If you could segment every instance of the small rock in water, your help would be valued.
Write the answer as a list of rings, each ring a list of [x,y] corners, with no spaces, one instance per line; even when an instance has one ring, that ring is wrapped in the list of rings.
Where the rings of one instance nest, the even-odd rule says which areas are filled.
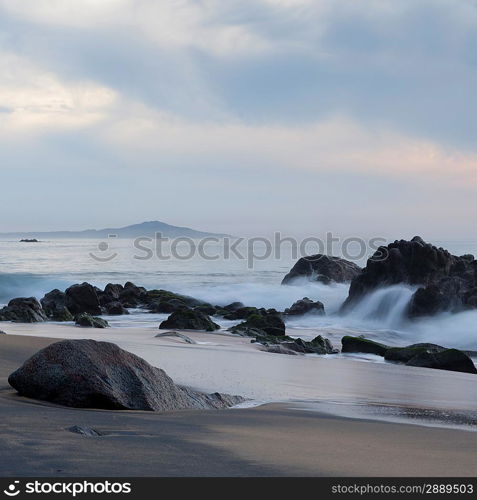
[[[76,433],[82,435],[86,437],[97,437],[102,436],[102,434],[94,429],[88,427],[75,425],[67,429],[71,432]]]

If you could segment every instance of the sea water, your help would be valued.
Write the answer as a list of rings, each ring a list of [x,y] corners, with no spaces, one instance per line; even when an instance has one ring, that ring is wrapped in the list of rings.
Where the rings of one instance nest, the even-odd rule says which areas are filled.
[[[60,239],[32,243],[22,243],[10,240],[0,240],[0,304],[5,304],[12,298],[22,296],[34,296],[39,299],[47,292],[55,288],[62,290],[73,284],[86,281],[101,288],[110,282],[124,284],[127,280],[148,288],[160,288],[193,296],[216,305],[224,305],[238,300],[246,305],[283,310],[297,300],[306,297],[324,302],[327,315],[321,316],[312,314],[290,319],[286,323],[290,334],[310,339],[319,334],[328,336],[336,345],[343,334],[361,335],[393,345],[400,345],[423,341],[470,350],[477,350],[477,311],[468,311],[455,314],[444,314],[409,322],[404,312],[415,289],[402,284],[377,290],[367,296],[351,311],[343,316],[339,310],[348,293],[348,284],[327,285],[302,279],[290,287],[281,285],[281,280],[297,260],[288,248],[283,248],[278,259],[275,254],[265,259],[257,258],[252,262],[232,255],[228,258],[208,259],[196,254],[188,257],[186,248],[180,256],[164,258],[155,255],[148,258],[138,258],[138,252],[131,240],[115,240],[106,253],[98,248],[98,240]],[[113,327],[157,326],[167,315],[151,314],[136,310],[127,316],[107,317]],[[456,254],[477,253],[477,242],[435,242]],[[217,318],[217,322],[224,328],[233,323]],[[357,263],[364,266],[367,257],[363,257]],[[209,248],[208,254],[212,256],[214,248]]]

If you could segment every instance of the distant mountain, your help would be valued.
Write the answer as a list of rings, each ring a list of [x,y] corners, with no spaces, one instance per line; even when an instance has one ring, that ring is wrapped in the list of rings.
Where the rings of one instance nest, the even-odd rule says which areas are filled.
[[[173,226],[163,222],[157,221],[151,221],[119,228],[108,228],[97,230],[91,229],[80,231],[63,231],[41,232],[20,232],[0,233],[0,237],[30,239],[34,238],[38,239],[57,238],[82,238],[86,239],[93,238],[97,238],[104,239],[111,235],[115,235],[119,238],[126,238],[149,237],[154,238],[156,233],[161,233],[163,237],[173,238],[182,237],[188,237],[194,239],[209,237],[223,238],[231,235],[205,232],[199,231],[186,227]]]

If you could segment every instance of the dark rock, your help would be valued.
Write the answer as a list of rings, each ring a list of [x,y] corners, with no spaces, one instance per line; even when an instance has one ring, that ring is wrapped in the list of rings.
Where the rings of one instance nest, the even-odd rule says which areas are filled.
[[[183,301],[174,298],[169,300],[160,300],[154,303],[149,305],[149,311],[152,313],[171,313],[183,309],[187,308],[187,306]]]
[[[325,314],[324,306],[322,302],[318,301],[314,301],[308,298],[307,296],[302,299],[297,301],[289,308],[285,309],[284,314],[287,315],[303,315],[308,313],[312,313],[321,315]]]
[[[45,295],[40,301],[43,308],[45,312],[49,319],[56,321],[73,321],[74,317],[73,316],[66,306],[66,294],[58,289],[54,289]]]
[[[92,316],[87,313],[82,313],[77,315],[75,319],[75,324],[82,327],[99,328],[106,328],[110,326],[107,321],[101,318]]]
[[[40,303],[33,297],[28,298],[16,298],[11,300],[6,307],[0,310],[0,321],[8,321],[26,323],[42,322],[47,320],[47,317]]]
[[[242,335],[253,336],[261,335],[270,336],[284,336],[286,328],[280,314],[273,310],[269,310],[269,312],[261,314],[253,314],[247,317],[247,319],[243,322],[230,328],[229,331]]]
[[[300,338],[294,339],[287,336],[281,337],[265,337],[258,335],[255,341],[262,344],[267,352],[272,352],[282,354],[310,354],[310,353],[323,355],[324,354],[330,354],[338,352],[338,351],[334,349],[330,341],[322,336],[318,336],[311,341],[305,341]]]
[[[129,311],[118,301],[114,302],[110,302],[105,306],[105,310],[108,315],[125,315],[129,314]]]
[[[226,310],[227,311],[235,311],[238,309],[244,308],[245,307],[243,303],[239,302],[234,302],[222,307],[222,309]]]
[[[6,335],[6,332],[2,330],[0,330],[0,335]]]
[[[79,434],[86,437],[98,437],[102,435],[101,433],[89,427],[75,425],[67,429],[71,432]]]
[[[215,312],[215,307],[208,303],[192,297],[179,294],[165,290],[151,290],[146,292],[145,297],[145,303],[151,312],[173,312],[181,308],[187,307],[192,308],[201,307],[199,308],[206,307]]]
[[[115,344],[90,340],[65,340],[50,345],[38,352],[23,364],[23,366],[10,375],[8,382],[23,396],[43,400],[71,407],[119,410],[139,410],[162,411],[185,409],[204,409],[228,407],[243,401],[242,397],[219,394],[205,394],[175,385],[163,370],[156,368],[137,356],[121,349]]]
[[[344,336],[342,339],[342,352],[347,353],[364,353],[375,354],[380,356],[384,356],[386,351],[389,347],[383,344],[366,339],[362,337]]]
[[[426,352],[439,352],[447,349],[446,348],[438,345],[426,343],[418,343],[420,344],[415,344],[404,347],[389,347],[384,354],[384,358],[389,361],[393,361],[397,362],[406,363],[411,359],[417,355]]]
[[[87,313],[95,315],[101,314],[101,309],[99,299],[95,288],[90,284],[85,282],[81,284],[77,284],[70,287],[65,291],[66,298],[65,299],[65,304],[67,308],[72,314]]]
[[[471,359],[464,353],[456,349],[444,349],[446,350],[436,351],[423,350],[410,359],[406,364],[408,366],[422,367],[461,372],[477,374],[477,370]]]
[[[283,278],[282,284],[290,284],[299,277],[306,277],[312,281],[319,281],[326,284],[335,283],[342,283],[349,282],[361,272],[361,268],[354,263],[338,257],[329,256],[321,254],[317,254],[300,258],[287,275]]]
[[[349,310],[367,294],[380,287],[398,284],[418,285],[420,287],[413,297],[409,305],[409,316],[414,317],[434,314],[441,311],[458,311],[463,309],[477,307],[477,295],[472,292],[477,286],[477,261],[470,255],[459,257],[452,255],[448,251],[425,242],[419,237],[415,237],[410,241],[401,240],[379,248],[376,252],[368,261],[366,266],[360,274],[354,278],[350,286],[349,295],[342,308],[343,311]]]
[[[266,309],[259,309],[255,307],[240,307],[234,310],[226,310],[222,313],[223,319],[233,320],[237,320],[246,319],[250,316],[254,314],[259,314],[266,313]]]
[[[39,242],[40,241],[34,238],[32,239],[21,239],[20,242],[35,243]]]
[[[110,283],[108,284],[107,284],[104,290],[104,294],[112,299],[110,300],[112,301],[119,301],[121,293],[124,291],[124,286],[120,284],[114,284]]]
[[[339,352],[335,349],[334,349],[329,339],[325,338],[319,335],[310,341],[305,341],[300,338],[295,339],[295,343],[303,347],[306,353],[325,354],[331,354]]]
[[[160,329],[181,329],[188,330],[186,329],[197,330],[214,331],[220,329],[220,326],[212,321],[210,317],[197,310],[188,309],[184,308],[174,312],[164,321],[159,326]]]
[[[147,290],[143,287],[137,286],[131,282],[127,282],[124,286],[123,290],[119,294],[119,300],[123,305],[125,307],[136,307],[140,305],[146,301]]]

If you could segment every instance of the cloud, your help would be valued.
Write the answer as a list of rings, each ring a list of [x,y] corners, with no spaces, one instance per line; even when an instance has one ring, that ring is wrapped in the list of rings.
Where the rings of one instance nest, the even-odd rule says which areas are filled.
[[[7,134],[11,137],[15,134],[23,132],[43,132],[56,129],[68,129],[80,127],[86,127],[96,123],[107,116],[107,111],[115,101],[116,97],[115,91],[88,81],[72,82],[61,81],[57,76],[38,67],[29,61],[10,53],[2,52],[0,56],[0,108],[2,118],[0,128],[3,134]]]
[[[3,183],[11,194],[26,189],[22,182],[25,172],[42,171],[28,193],[52,221],[68,196],[53,189],[58,179],[75,179],[74,206],[63,214],[64,220],[74,216],[81,228],[85,198],[91,203],[89,217],[105,216],[97,225],[108,224],[117,211],[117,223],[150,217],[153,210],[185,217],[172,222],[192,224],[187,218],[224,220],[220,230],[229,231],[225,223],[238,224],[282,223],[304,226],[315,220],[355,228],[360,220],[372,227],[404,227],[411,222],[429,227],[441,223],[460,232],[471,223],[458,217],[475,211],[477,159],[476,99],[477,75],[477,7],[473,0],[340,0],[178,0],[170,3],[147,0],[24,0],[20,2],[0,0],[0,132]],[[127,204],[106,203],[117,198],[129,200]],[[31,210],[26,203],[24,220],[28,221]],[[182,204],[177,203],[176,191],[184,194]]]

